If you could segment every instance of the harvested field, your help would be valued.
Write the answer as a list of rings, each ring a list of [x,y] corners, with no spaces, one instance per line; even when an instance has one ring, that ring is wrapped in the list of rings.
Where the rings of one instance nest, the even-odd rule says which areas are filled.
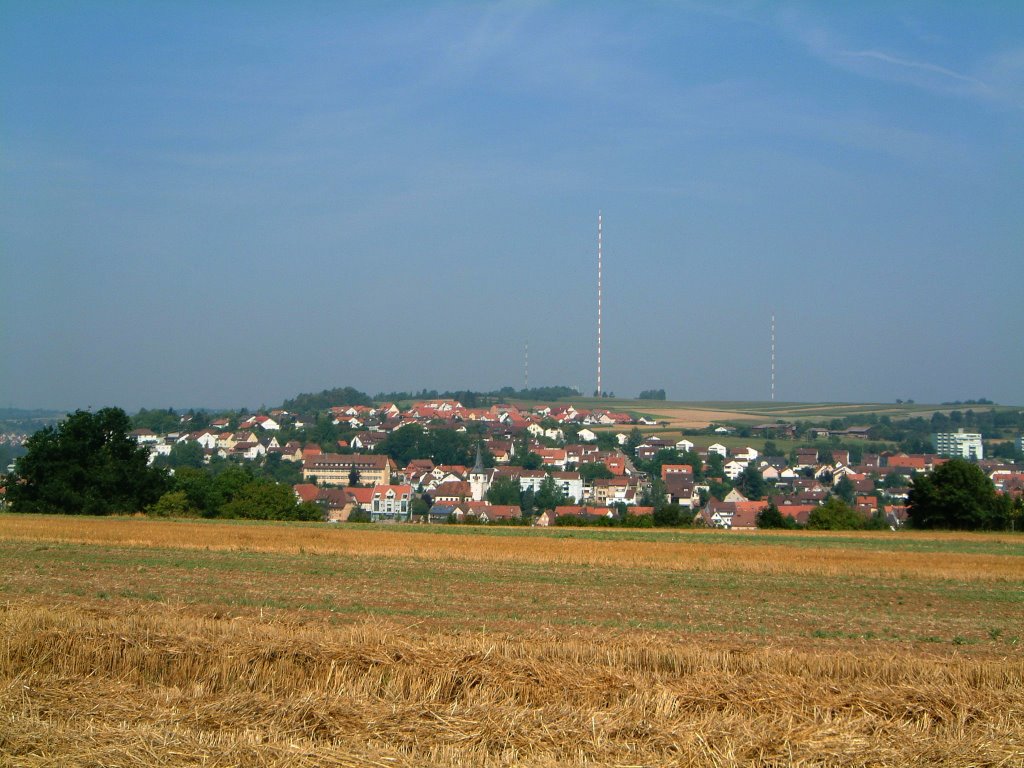
[[[926,418],[937,412],[945,413],[970,406],[914,404],[869,403],[728,402],[616,401],[581,400],[575,401],[578,407],[608,407],[650,415],[676,428],[698,429],[707,427],[712,423],[770,423],[779,419],[791,421],[798,420],[820,421],[838,418],[874,415],[902,419],[918,416]],[[985,409],[1006,410],[1018,410],[1020,406],[985,405]]]
[[[486,562],[561,563],[658,567],[676,570],[731,570],[756,573],[777,572],[800,574],[867,574],[893,576],[923,576],[969,580],[1020,579],[1024,565],[1024,542],[1016,536],[939,535],[846,534],[845,539],[858,544],[835,547],[833,535],[806,531],[797,536],[759,532],[695,532],[681,536],[658,532],[636,535],[629,532],[542,531],[431,526],[347,526],[220,523],[113,518],[100,519],[33,516],[0,517],[0,539],[159,547],[175,547],[260,552],[287,552],[471,560]],[[943,542],[942,557],[935,557],[933,551],[914,551],[914,543],[922,541]],[[892,557],[892,543],[901,543],[899,558]],[[984,549],[956,544],[986,542]]]
[[[658,420],[667,422],[669,427],[695,429],[703,429],[714,423],[730,422],[739,420],[744,421],[755,421],[758,416],[735,411],[717,410],[710,410],[680,407],[676,408],[653,407],[643,409],[644,413],[648,413]]]
[[[16,766],[257,765],[273,766],[856,765],[1019,765],[1024,759],[1024,537],[994,535],[758,535],[406,527],[402,529],[0,516],[0,764]]]

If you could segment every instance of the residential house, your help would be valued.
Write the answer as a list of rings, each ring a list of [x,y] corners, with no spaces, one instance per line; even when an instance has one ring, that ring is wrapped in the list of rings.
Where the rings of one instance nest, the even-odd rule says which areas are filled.
[[[733,459],[725,463],[723,467],[724,474],[731,480],[734,481],[743,473],[747,466],[747,462]]]
[[[155,445],[162,442],[161,438],[151,430],[147,428],[140,428],[131,431],[128,436],[133,438],[138,445]]]
[[[796,450],[796,468],[815,467],[818,465],[818,453],[817,449],[811,448],[801,448]]]
[[[413,491],[410,485],[379,484],[373,487],[371,502],[371,518],[372,522],[408,520],[410,515],[410,507]]]
[[[700,516],[707,527],[722,528],[728,530],[756,528],[756,515],[767,506],[767,502],[757,501],[719,501],[711,498],[707,505],[700,512]]]
[[[758,451],[751,447],[747,446],[747,447],[738,449],[733,452],[733,458],[742,462],[749,463],[756,460],[760,455]]]
[[[263,415],[255,415],[249,417],[240,424],[240,428],[252,429],[257,427],[266,430],[280,430],[280,424],[275,420],[269,416]]]
[[[687,477],[692,481],[694,473],[693,468],[690,464],[663,464],[661,468],[661,481],[667,481],[670,477],[679,476]]]
[[[443,482],[436,486],[431,493],[431,497],[434,503],[449,503],[458,504],[467,501],[473,500],[472,488],[470,482],[458,480]]]

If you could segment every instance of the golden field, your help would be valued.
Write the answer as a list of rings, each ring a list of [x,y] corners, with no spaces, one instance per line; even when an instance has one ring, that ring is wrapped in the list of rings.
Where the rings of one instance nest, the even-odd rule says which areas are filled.
[[[15,766],[356,766],[431,766],[892,765],[1015,766],[1024,763],[1024,540],[1021,536],[928,534],[746,534],[381,528],[0,516],[0,764]]]
[[[867,546],[853,548],[832,546],[836,536],[825,532],[801,532],[797,534],[805,545],[795,549],[789,542],[794,534],[758,531],[689,531],[684,541],[674,541],[658,532],[633,535],[625,531],[583,530],[576,539],[561,535],[562,529],[553,529],[550,535],[529,535],[532,531],[513,529],[485,532],[479,528],[452,528],[436,535],[411,533],[407,527],[274,525],[156,520],[137,518],[89,518],[34,516],[7,516],[0,519],[0,537],[7,540],[45,541],[126,546],[193,548],[238,551],[474,560],[483,562],[564,563],[666,568],[684,570],[734,570],[753,573],[777,572],[917,576],[971,580],[1020,579],[1023,573],[1020,559],[987,552],[944,551],[939,558],[932,552],[902,551],[897,559],[887,547],[871,548],[871,542],[888,543],[894,538],[891,532],[844,532],[843,539],[858,539]],[[1020,543],[1020,537],[1007,534],[940,533],[899,533],[903,541],[985,541],[994,547],[1007,542]]]

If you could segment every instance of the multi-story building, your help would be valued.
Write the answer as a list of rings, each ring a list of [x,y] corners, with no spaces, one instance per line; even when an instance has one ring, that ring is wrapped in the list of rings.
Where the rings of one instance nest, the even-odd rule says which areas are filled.
[[[933,442],[936,453],[940,455],[973,460],[982,460],[983,454],[982,434],[978,433],[969,433],[960,428],[957,432],[943,433],[937,433],[933,435]]]
[[[383,520],[408,520],[410,515],[410,507],[413,491],[411,485],[378,485],[373,488],[371,518],[374,523]]]
[[[390,484],[392,470],[396,469],[391,459],[387,455],[339,454],[326,453],[312,456],[305,459],[303,465],[303,478],[305,482],[316,482],[322,485],[345,486],[350,485],[350,476],[354,469],[358,474],[358,483],[366,486]]]

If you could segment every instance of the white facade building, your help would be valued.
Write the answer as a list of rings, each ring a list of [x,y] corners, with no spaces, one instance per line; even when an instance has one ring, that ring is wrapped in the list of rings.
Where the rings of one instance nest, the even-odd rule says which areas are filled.
[[[938,455],[975,460],[983,459],[983,452],[982,435],[978,433],[966,433],[962,429],[952,433],[936,433],[933,437],[933,444]]]

